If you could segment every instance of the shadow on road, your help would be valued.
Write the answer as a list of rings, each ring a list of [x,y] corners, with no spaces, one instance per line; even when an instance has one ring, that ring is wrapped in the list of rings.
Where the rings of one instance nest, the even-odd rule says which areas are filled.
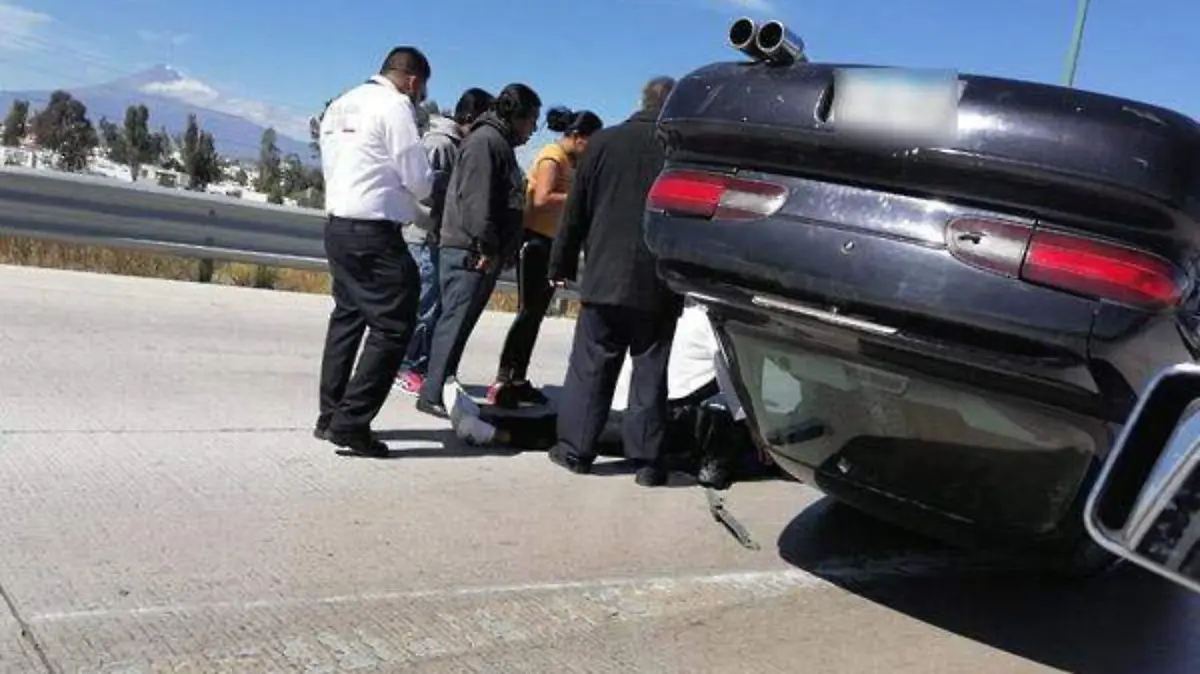
[[[962,572],[972,566],[971,555],[910,534],[826,499],[807,509],[784,529],[777,543],[782,559],[864,598],[940,628],[1046,666],[1084,674],[1180,674],[1200,671],[1200,597],[1128,564],[1098,578],[1084,581],[1054,581],[1012,568],[980,566],[980,571]],[[873,573],[865,561],[861,573],[848,572],[846,560],[906,560],[909,571]],[[930,561],[928,568],[938,568],[938,559],[948,563],[940,571],[911,573],[913,558]]]
[[[338,455],[350,458],[372,458],[376,460],[407,459],[514,457],[527,453],[545,453],[544,451],[502,446],[481,447],[469,445],[447,429],[414,429],[384,431],[377,433],[377,437],[384,442],[434,442],[437,446],[429,446],[390,450],[388,457],[365,457],[346,450],[337,450]],[[602,459],[593,466],[592,475],[605,477],[633,475],[638,470],[635,463],[622,457],[617,453],[605,452]],[[697,485],[695,477],[680,471],[672,471],[667,487],[688,487]]]

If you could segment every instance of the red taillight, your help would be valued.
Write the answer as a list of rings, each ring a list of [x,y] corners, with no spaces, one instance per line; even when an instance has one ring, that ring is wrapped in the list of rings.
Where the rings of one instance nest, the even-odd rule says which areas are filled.
[[[764,218],[774,214],[782,207],[787,197],[787,188],[767,182],[740,179],[725,175],[690,170],[668,170],[659,175],[649,194],[647,204],[648,209],[661,211],[671,214],[721,220],[740,220]]]
[[[1182,294],[1179,272],[1169,261],[1154,255],[1122,246],[1051,231],[1037,231],[1033,235],[1020,272],[1021,279],[1086,295],[1149,308],[1163,308],[1177,304]]]

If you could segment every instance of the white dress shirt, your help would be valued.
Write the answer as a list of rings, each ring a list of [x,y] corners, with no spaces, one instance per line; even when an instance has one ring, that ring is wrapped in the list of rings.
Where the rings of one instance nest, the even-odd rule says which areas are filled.
[[[668,361],[668,400],[678,400],[688,397],[715,379],[726,404],[734,419],[739,421],[745,418],[745,413],[736,395],[724,357],[720,350],[717,338],[706,310],[702,305],[688,302],[678,322]],[[613,411],[622,412],[626,409],[632,371],[632,359],[627,355],[616,386],[612,406]]]
[[[385,78],[377,75],[370,82],[357,86],[332,102],[321,120],[320,148],[326,189],[325,209],[328,214],[343,218],[413,223],[418,216],[418,202],[431,194],[433,183],[433,173],[420,138],[415,109],[410,99]]]

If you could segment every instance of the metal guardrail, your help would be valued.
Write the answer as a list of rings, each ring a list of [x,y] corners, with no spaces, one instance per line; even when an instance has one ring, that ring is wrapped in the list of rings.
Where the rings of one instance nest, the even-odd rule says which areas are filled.
[[[46,171],[19,167],[0,167],[0,233],[41,239],[210,260],[238,262],[322,271],[327,270],[323,240],[324,217],[318,210],[252,202],[221,195],[193,192],[140,183],[126,183],[103,177]],[[501,275],[501,284],[515,285],[515,276],[511,270]],[[577,296],[573,288],[559,296],[572,298]]]

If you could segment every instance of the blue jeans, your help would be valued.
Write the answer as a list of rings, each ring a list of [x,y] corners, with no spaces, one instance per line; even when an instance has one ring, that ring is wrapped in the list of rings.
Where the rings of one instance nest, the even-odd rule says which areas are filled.
[[[420,290],[417,322],[405,354],[402,370],[424,375],[427,369],[433,332],[441,311],[439,283],[439,250],[437,246],[409,243],[408,250],[417,264],[420,277]]]

